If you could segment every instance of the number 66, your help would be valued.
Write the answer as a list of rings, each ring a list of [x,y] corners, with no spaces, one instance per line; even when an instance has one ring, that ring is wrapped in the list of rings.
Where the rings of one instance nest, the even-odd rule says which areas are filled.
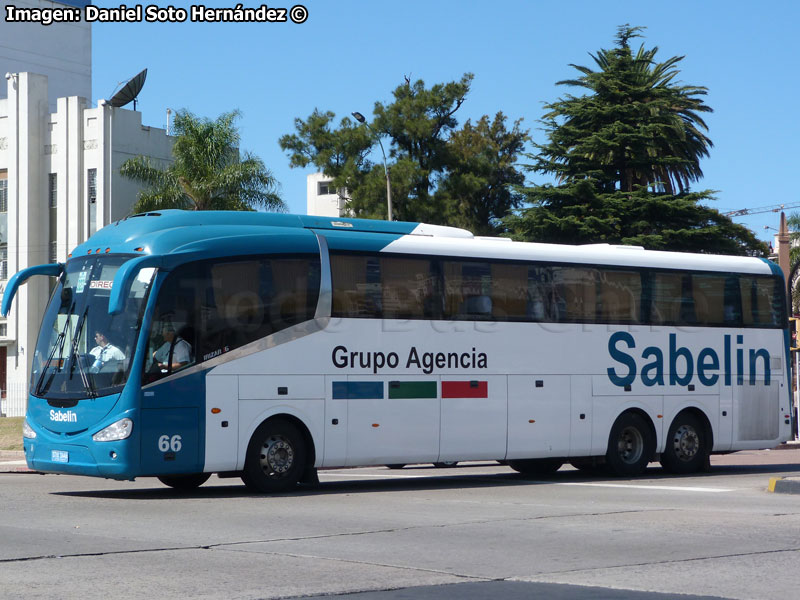
[[[167,452],[169,450],[176,452],[180,451],[182,447],[182,439],[180,435],[173,435],[170,439],[170,436],[166,435],[162,435],[158,440],[158,447],[159,451],[163,452]]]

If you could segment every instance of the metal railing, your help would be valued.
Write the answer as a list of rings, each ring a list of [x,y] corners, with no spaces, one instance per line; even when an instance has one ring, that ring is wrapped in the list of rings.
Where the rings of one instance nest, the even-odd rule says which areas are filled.
[[[28,392],[28,387],[27,383],[10,383],[5,390],[0,390],[0,416],[13,417],[25,416],[27,404]]]

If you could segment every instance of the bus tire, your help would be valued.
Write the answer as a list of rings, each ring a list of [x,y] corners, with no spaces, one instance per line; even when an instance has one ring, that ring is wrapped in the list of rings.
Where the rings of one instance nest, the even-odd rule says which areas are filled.
[[[457,466],[458,462],[456,461],[444,461],[442,462],[435,462],[433,463],[434,467],[439,468],[451,468]]]
[[[158,480],[165,485],[177,490],[185,491],[189,491],[197,488],[207,481],[211,475],[210,473],[198,473],[194,474],[170,475],[158,476]]]
[[[306,450],[303,437],[295,425],[283,419],[265,421],[255,431],[248,446],[242,479],[249,490],[259,493],[276,493],[289,491],[296,488],[305,470]]]
[[[529,475],[546,476],[554,474],[563,465],[563,461],[558,459],[544,458],[542,459],[527,459],[511,460],[507,461],[507,465],[516,471],[524,475]]]
[[[613,475],[630,477],[642,474],[655,454],[655,438],[647,422],[638,414],[631,412],[626,412],[618,417],[611,429],[606,457],[606,464]]]
[[[690,412],[679,413],[673,421],[669,429],[664,450],[661,456],[661,465],[666,471],[676,474],[685,474],[699,471],[704,467],[709,450],[704,428],[698,419]]]

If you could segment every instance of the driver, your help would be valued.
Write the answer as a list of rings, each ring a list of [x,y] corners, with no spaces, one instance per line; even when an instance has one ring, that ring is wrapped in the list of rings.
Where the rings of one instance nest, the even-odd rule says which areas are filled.
[[[153,361],[160,369],[167,370],[171,366],[173,370],[177,370],[191,362],[191,346],[188,342],[178,335],[176,335],[174,327],[170,324],[165,324],[162,329],[162,335],[164,342],[162,346],[153,352]],[[171,353],[171,364],[170,361],[170,351]]]

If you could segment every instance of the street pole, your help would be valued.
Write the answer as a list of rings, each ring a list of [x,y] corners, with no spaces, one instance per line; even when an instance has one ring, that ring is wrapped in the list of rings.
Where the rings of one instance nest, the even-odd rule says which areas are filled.
[[[372,134],[378,141],[382,152],[386,182],[387,194],[387,213],[389,222],[393,220],[393,213],[390,180],[386,156],[381,139],[366,121],[365,117],[360,112],[353,112],[352,115],[358,122],[365,125]]]

